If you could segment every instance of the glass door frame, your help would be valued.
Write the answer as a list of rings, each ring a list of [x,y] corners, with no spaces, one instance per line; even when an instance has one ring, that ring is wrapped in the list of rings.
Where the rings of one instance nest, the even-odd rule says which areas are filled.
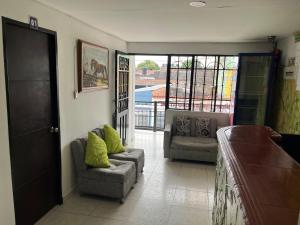
[[[260,57],[264,56],[267,57],[271,57],[271,61],[268,73],[267,82],[267,88],[265,109],[264,118],[264,125],[269,126],[271,125],[271,118],[270,113],[271,107],[273,103],[273,88],[272,88],[274,81],[275,74],[278,70],[278,66],[280,58],[280,52],[276,53],[277,52],[269,52],[265,53],[240,53],[239,56],[238,72],[237,77],[236,89],[235,96],[234,111],[233,124],[237,126],[237,122],[236,113],[238,110],[238,99],[240,86],[240,82],[241,76],[240,76],[242,68],[242,58],[245,57]]]

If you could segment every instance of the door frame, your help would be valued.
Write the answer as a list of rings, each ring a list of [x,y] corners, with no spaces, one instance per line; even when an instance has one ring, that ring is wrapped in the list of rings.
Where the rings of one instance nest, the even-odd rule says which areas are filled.
[[[119,83],[119,56],[123,55],[125,56],[129,56],[129,54],[123,52],[118,50],[115,50],[115,88],[114,92],[115,98],[115,108],[113,118],[113,126],[117,131],[118,129],[118,121],[119,123],[118,116],[120,114],[124,114],[125,110],[120,112],[119,111]],[[128,88],[127,99],[127,114],[124,120],[124,115],[122,117],[122,122],[120,122],[120,127],[119,134],[123,145],[127,145],[129,136],[128,133],[130,132],[129,129],[129,125],[130,109],[129,105],[130,105],[129,87],[130,79],[130,69],[129,67],[128,70],[128,76],[127,81],[128,85],[127,90]],[[122,127],[123,122],[125,125],[125,127]],[[130,63],[129,62],[129,66],[130,68]]]
[[[263,52],[259,53],[239,53],[238,57],[239,57],[238,69],[237,74],[236,88],[235,93],[234,109],[233,120],[233,125],[237,125],[236,122],[236,116],[238,101],[238,95],[240,84],[240,76],[242,65],[242,57],[253,56],[258,56],[256,57],[265,56],[270,56],[272,61],[271,62],[270,67],[268,73],[267,83],[268,87],[267,94],[267,102],[265,106],[264,121],[264,125],[269,126],[270,126],[270,122],[268,116],[269,112],[268,108],[270,105],[271,97],[273,96],[270,96],[272,91],[270,86],[273,81],[273,77],[272,74],[274,71],[275,62],[274,61],[275,56],[274,52]]]
[[[114,55],[115,61],[115,65],[114,82],[114,100],[114,107],[112,119],[113,120],[112,123],[114,128],[117,129],[117,123],[118,105],[118,98],[117,94],[118,84],[118,79],[117,75],[118,71],[118,55],[122,54],[124,55],[128,55],[130,54],[117,50],[113,53],[115,53],[115,57]]]
[[[59,96],[59,91],[58,72],[57,39],[57,33],[54,31],[39,27],[37,30],[31,29],[29,24],[21,22],[2,16],[3,42],[3,47],[4,65],[6,93],[7,109],[8,127],[9,139],[10,155],[12,154],[11,149],[12,149],[11,130],[10,118],[9,99],[9,88],[8,69],[7,67],[8,63],[7,59],[6,38],[6,25],[12,25],[31,30],[35,32],[39,32],[47,34],[52,36],[54,40],[55,52],[55,61],[54,65],[55,67],[53,76],[53,81],[54,89],[56,89],[56,98],[54,99],[56,106],[57,110],[56,114],[57,118],[57,126],[60,132],[60,119]],[[61,160],[61,136],[59,131],[58,136],[58,140],[56,156],[55,162],[57,167],[57,175],[56,173],[57,181],[57,186],[56,188],[58,193],[57,200],[57,204],[63,204],[62,189],[62,183]]]

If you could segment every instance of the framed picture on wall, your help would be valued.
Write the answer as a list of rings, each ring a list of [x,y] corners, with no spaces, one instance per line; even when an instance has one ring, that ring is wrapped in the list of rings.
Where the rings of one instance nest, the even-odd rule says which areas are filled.
[[[109,75],[108,71],[109,57],[109,49],[95,44],[93,44],[82,40],[78,40],[77,44],[78,72],[78,92],[89,91],[94,90],[105,89],[109,88]]]

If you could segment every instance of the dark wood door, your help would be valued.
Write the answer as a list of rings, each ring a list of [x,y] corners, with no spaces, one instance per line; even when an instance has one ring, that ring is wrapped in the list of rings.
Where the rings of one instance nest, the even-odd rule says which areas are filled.
[[[55,33],[44,29],[38,30],[29,29],[28,25],[7,19],[3,17],[3,27],[7,96],[10,148],[12,177],[16,224],[33,224],[54,206],[62,201],[61,197],[60,146],[59,141],[57,92],[56,69],[56,37]]]
[[[118,51],[116,51],[116,64],[115,73],[116,71],[115,78],[115,106],[114,125],[115,127],[118,131],[122,140],[123,144],[125,145],[127,144],[128,136],[129,113],[129,66],[130,68],[129,57],[124,53],[122,53]]]

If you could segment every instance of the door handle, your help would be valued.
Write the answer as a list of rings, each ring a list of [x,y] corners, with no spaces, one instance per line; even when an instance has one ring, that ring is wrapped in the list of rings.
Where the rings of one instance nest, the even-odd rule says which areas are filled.
[[[50,129],[50,133],[58,133],[59,131],[60,130],[56,127],[51,126]]]

